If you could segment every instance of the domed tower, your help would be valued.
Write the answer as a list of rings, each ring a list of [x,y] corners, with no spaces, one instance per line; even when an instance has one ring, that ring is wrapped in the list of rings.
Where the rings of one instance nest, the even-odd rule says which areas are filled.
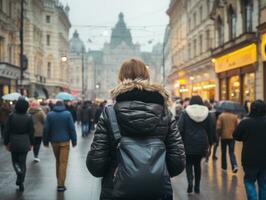
[[[79,37],[79,34],[76,29],[74,33],[73,32],[73,36],[70,40],[70,52],[73,53],[81,53],[85,51],[85,46],[83,42]]]
[[[122,12],[119,14],[119,18],[118,21],[116,25],[112,30],[111,39],[111,48],[115,48],[121,44],[123,42],[125,42],[128,46],[133,47],[132,37],[131,34],[130,29],[128,29],[124,20],[124,14]]]

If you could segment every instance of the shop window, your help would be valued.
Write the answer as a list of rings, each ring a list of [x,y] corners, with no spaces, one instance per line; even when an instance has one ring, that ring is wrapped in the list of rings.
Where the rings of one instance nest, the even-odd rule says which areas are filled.
[[[228,87],[229,85],[229,100],[233,101],[240,102],[241,86],[240,81],[240,77],[238,76],[232,76],[231,78],[230,76]]]
[[[236,13],[234,9],[233,9],[231,5],[230,4],[228,11],[228,18],[229,34],[229,39],[232,39],[236,37]]]
[[[243,17],[244,20],[243,21],[244,32],[252,32],[252,21],[253,19],[252,14],[253,16],[252,0],[244,0],[242,1]]]
[[[255,99],[255,73],[248,73],[244,75],[243,90],[244,88],[243,97],[243,101],[245,102],[247,100],[251,101],[252,103]]]
[[[219,16],[217,20],[217,29],[218,43],[219,47],[221,45],[223,45],[224,41],[224,25],[222,20],[220,16]]]
[[[227,100],[227,80],[225,79],[221,79],[220,82],[220,99],[223,100]]]

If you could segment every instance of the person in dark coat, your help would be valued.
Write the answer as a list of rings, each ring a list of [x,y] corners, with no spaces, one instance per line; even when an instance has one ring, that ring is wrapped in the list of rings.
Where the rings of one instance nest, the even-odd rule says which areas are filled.
[[[82,107],[80,115],[81,115],[81,119],[82,133],[83,138],[84,136],[88,136],[88,135],[90,131],[90,129],[92,118],[93,113],[92,112],[91,102],[88,101],[84,103]]]
[[[122,136],[135,137],[146,137],[153,136],[164,141],[166,146],[166,162],[169,173],[171,177],[176,176],[183,171],[185,162],[185,155],[183,143],[176,123],[167,107],[169,99],[168,93],[166,91],[162,86],[149,83],[149,73],[145,65],[140,61],[132,59],[124,63],[120,69],[119,78],[120,83],[111,93],[112,98],[116,101],[114,107]],[[113,182],[114,175],[117,166],[116,151],[117,145],[114,139],[113,134],[108,125],[109,119],[107,112],[104,110],[98,122],[93,142],[89,151],[86,162],[88,170],[96,177],[103,177],[102,182],[101,200],[112,200]],[[172,199],[172,192],[168,192],[161,200]]]
[[[34,129],[32,117],[27,113],[28,108],[29,104],[24,98],[20,98],[17,102],[15,106],[15,112],[9,116],[7,122],[5,130],[4,143],[7,150],[11,152],[12,162],[15,171],[17,175],[16,185],[18,185],[21,192],[25,191],[24,190],[24,181],[26,173],[26,160],[28,152],[32,147],[34,143]]]
[[[193,189],[193,173],[195,176],[195,182],[194,189],[195,193],[200,193],[201,168],[201,162],[202,158],[206,156],[208,152],[209,148],[213,143],[215,139],[214,123],[207,107],[203,103],[201,96],[193,96],[190,101],[190,103],[182,113],[178,122],[180,133],[182,137],[184,143],[186,155],[186,172],[187,176],[188,186],[187,192],[191,193]],[[194,173],[192,172],[194,168]]]
[[[233,134],[234,139],[243,142],[242,157],[242,165],[245,173],[244,178],[244,182],[247,196],[249,200],[257,199],[262,200],[266,199],[266,131],[266,116],[265,118],[266,110],[265,103],[261,100],[257,100],[251,104],[251,111],[248,118],[241,121],[235,130]],[[259,195],[257,193],[255,183],[256,182],[258,183]]]

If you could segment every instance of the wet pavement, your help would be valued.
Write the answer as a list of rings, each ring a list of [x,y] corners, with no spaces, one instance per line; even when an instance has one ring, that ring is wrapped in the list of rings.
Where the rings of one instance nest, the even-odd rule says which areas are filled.
[[[0,148],[0,200],[98,200],[100,192],[100,179],[95,178],[87,171],[85,163],[87,151],[88,152],[93,135],[91,135],[87,138],[79,138],[77,147],[71,150],[69,161],[67,178],[66,183],[67,191],[64,193],[57,193],[56,188],[55,166],[55,162],[51,146],[49,149],[41,147],[40,155],[41,163],[34,163],[32,152],[28,153],[27,166],[28,170],[25,182],[25,190],[23,195],[16,191],[15,180],[16,178],[11,163],[10,155],[1,143]],[[220,170],[220,159],[214,162],[210,160],[208,164],[202,161],[203,173],[201,188],[201,195],[192,194],[188,195],[186,192],[187,186],[185,172],[172,180],[173,189],[174,189],[175,200],[246,200],[245,193],[242,179],[243,175],[241,168],[236,176],[229,169],[227,173]],[[238,162],[240,162],[240,153],[241,145],[237,144],[236,152]],[[78,128],[78,133],[80,137],[80,128]],[[220,157],[220,152],[218,152],[218,156]]]

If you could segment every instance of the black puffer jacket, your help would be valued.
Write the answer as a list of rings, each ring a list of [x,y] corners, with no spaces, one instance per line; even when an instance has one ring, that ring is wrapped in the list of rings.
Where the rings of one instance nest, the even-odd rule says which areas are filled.
[[[189,155],[200,155],[205,156],[207,153],[210,145],[217,141],[215,132],[214,123],[210,114],[207,108],[208,107],[197,105],[191,105],[186,108],[186,110],[182,112],[178,123],[180,133],[184,142],[186,154]]]
[[[112,92],[113,96],[116,100],[115,109],[122,136],[132,137],[145,136],[155,136],[165,141],[167,153],[167,159],[166,161],[169,173],[172,177],[177,175],[183,171],[185,159],[184,148],[182,140],[178,130],[176,122],[172,120],[172,114],[165,108],[167,96],[165,92],[161,87],[152,85],[142,81],[131,81],[120,85]],[[103,111],[98,123],[91,149],[87,157],[87,167],[92,174],[97,177],[103,177],[101,199],[111,199],[112,195],[113,178],[115,169],[117,165],[116,158],[116,143],[111,132],[110,131],[108,123],[109,123],[107,113]]]

